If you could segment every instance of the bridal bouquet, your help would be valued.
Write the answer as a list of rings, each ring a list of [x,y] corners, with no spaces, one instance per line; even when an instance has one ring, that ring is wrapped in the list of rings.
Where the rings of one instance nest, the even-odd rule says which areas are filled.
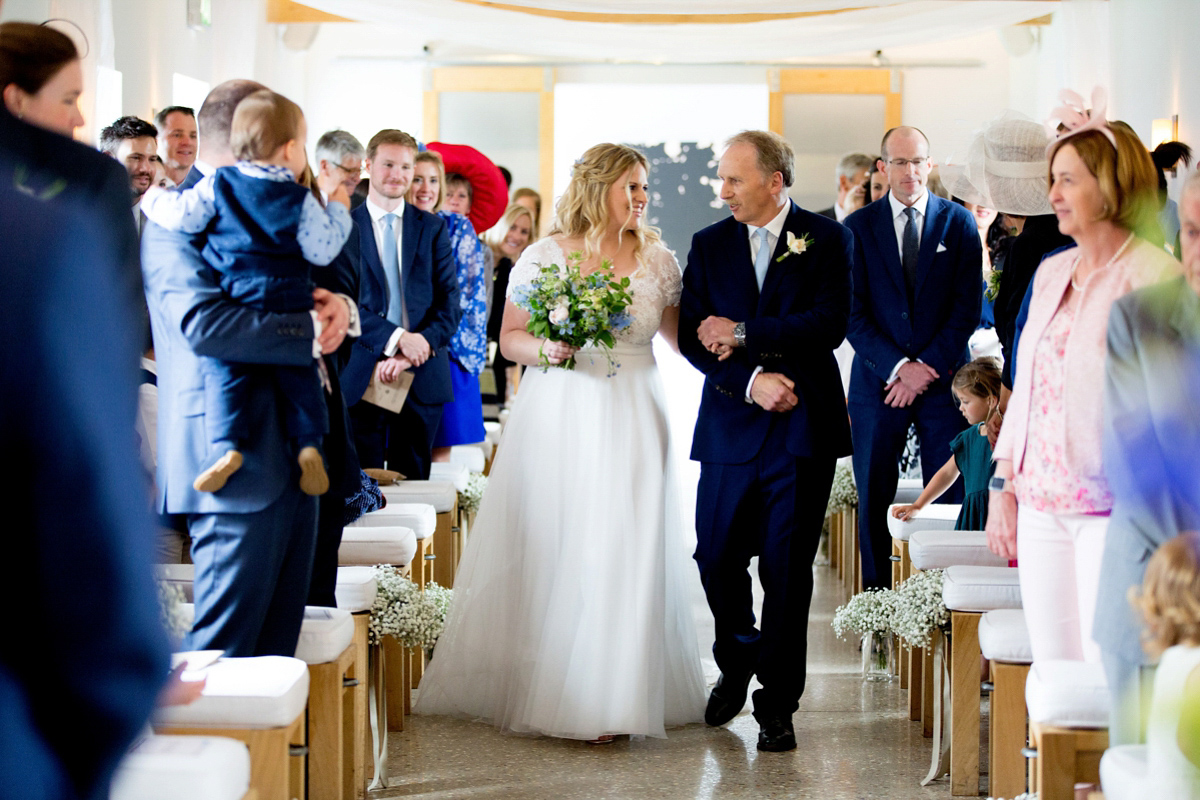
[[[631,300],[628,276],[618,280],[611,276],[612,263],[605,259],[600,270],[585,276],[580,273],[581,253],[575,252],[568,255],[564,266],[553,264],[540,267],[538,274],[529,285],[514,288],[513,299],[515,304],[530,314],[527,330],[536,337],[558,341],[577,347],[592,345],[604,348],[612,374],[613,363],[610,351],[615,342],[613,334],[629,326],[633,318],[626,312]],[[543,370],[551,366],[574,369],[576,364],[574,357],[553,366],[543,354],[540,359]]]

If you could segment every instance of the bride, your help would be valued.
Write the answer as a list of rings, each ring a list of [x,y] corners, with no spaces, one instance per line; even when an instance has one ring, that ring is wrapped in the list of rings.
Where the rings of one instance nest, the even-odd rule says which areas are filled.
[[[653,228],[643,224],[647,203],[647,161],[641,153],[624,145],[602,144],[591,147],[575,165],[570,184],[556,207],[557,225],[548,237],[528,247],[512,270],[500,339],[501,352],[515,363],[528,365],[495,462],[487,490],[457,573],[453,606],[419,690],[415,711],[487,720],[503,730],[604,743],[621,734],[665,737],[665,727],[701,721],[705,707],[704,682],[685,582],[690,574],[668,450],[663,390],[650,344],[656,332],[675,347],[681,286],[680,266]],[[525,330],[530,315],[512,303],[513,292],[530,283],[542,265],[561,265],[572,252],[582,253],[581,272],[587,275],[611,260],[614,278],[630,277],[632,324],[615,334],[613,377],[603,350],[538,339]],[[536,368],[542,353],[555,365],[575,354],[576,370]]]

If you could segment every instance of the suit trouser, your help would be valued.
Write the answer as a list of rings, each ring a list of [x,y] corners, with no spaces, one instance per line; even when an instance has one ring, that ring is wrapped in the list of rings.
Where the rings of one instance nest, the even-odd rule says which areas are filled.
[[[753,693],[756,718],[789,717],[796,709],[805,684],[808,616],[813,586],[812,566],[818,546],[835,464],[833,457],[799,458],[788,453],[774,427],[759,455],[745,464],[730,465],[703,463],[698,487],[696,559],[715,624],[714,657],[723,674],[733,676],[757,675],[763,688]],[[759,556],[758,570],[764,593],[761,625],[756,629],[749,566],[752,557]]]
[[[311,606],[336,607],[336,591],[338,556],[345,517],[345,503],[349,494],[357,491],[360,485],[358,461],[350,437],[349,423],[341,390],[338,373],[330,358],[325,358],[333,391],[325,397],[328,409],[329,431],[324,440],[324,455],[330,480],[330,489],[318,499],[317,532],[312,575],[307,602]]]
[[[265,509],[253,513],[191,514],[188,519],[195,567],[195,621],[192,632],[184,638],[183,650],[222,649],[231,657],[273,655],[294,656],[311,577],[316,533],[317,498],[302,493],[298,486],[299,470],[295,468],[279,497]]]
[[[441,419],[442,405],[421,403],[410,394],[399,414],[394,414],[362,400],[350,408],[350,415],[354,430],[354,440],[360,462],[364,467],[386,467],[402,474],[411,479],[429,479],[433,442]]]
[[[1034,661],[1054,659],[1100,662],[1100,649],[1092,637],[1108,517],[1082,514],[1055,514],[1036,510],[1025,504],[1018,507],[1017,528],[1018,565],[1022,599]]]
[[[859,501],[859,545],[862,556],[862,575],[865,588],[890,588],[892,543],[886,520],[888,508],[894,501],[899,475],[899,458],[903,452],[910,424],[916,423],[920,444],[922,474],[926,483],[951,457],[950,442],[968,425],[954,404],[949,388],[942,382],[938,382],[905,408],[890,408],[880,399],[865,400],[852,396],[848,403],[854,452],[853,466]],[[936,501],[942,503],[962,503],[963,492],[961,477]]]

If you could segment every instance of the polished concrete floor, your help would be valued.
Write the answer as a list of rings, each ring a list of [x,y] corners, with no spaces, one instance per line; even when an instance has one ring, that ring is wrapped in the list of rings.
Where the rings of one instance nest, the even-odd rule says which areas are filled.
[[[528,798],[532,800],[572,800],[576,798],[813,798],[828,800],[879,798],[949,798],[946,778],[921,788],[931,757],[931,741],[921,737],[920,725],[907,719],[906,694],[897,684],[863,684],[857,644],[835,639],[830,624],[835,609],[847,596],[828,567],[818,566],[809,633],[808,683],[794,720],[799,747],[788,754],[759,753],[756,749],[758,726],[747,709],[725,728],[715,729],[700,724],[669,731],[667,740],[622,738],[610,746],[593,746],[571,741],[503,735],[488,725],[445,718],[409,717],[406,731],[389,736],[389,787],[371,793],[372,798]],[[711,644],[711,619],[700,595],[698,583],[694,600],[703,653]],[[716,679],[716,668],[710,658],[704,663],[710,684]]]

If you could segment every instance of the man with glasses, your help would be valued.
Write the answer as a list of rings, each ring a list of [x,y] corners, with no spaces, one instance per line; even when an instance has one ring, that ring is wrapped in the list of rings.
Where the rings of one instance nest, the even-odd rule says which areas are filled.
[[[335,189],[338,184],[345,186],[347,193],[353,195],[360,180],[365,150],[362,144],[349,132],[336,129],[325,133],[318,140],[315,151],[315,160],[317,164],[317,183],[322,192],[327,195]]]
[[[978,324],[981,310],[981,244],[972,215],[959,205],[937,197],[926,189],[931,166],[928,140],[920,130],[908,126],[890,129],[882,140],[880,166],[890,188],[886,196],[849,216],[844,223],[854,234],[853,295],[848,335],[855,352],[848,398],[854,450],[853,463],[859,495],[859,539],[862,555],[864,588],[890,585],[891,542],[885,518],[897,487],[898,463],[910,424],[915,423],[921,445],[922,473],[927,481],[950,457],[950,442],[966,426],[949,389],[954,373],[969,360],[967,340]],[[940,497],[942,502],[962,502],[961,481]]]

